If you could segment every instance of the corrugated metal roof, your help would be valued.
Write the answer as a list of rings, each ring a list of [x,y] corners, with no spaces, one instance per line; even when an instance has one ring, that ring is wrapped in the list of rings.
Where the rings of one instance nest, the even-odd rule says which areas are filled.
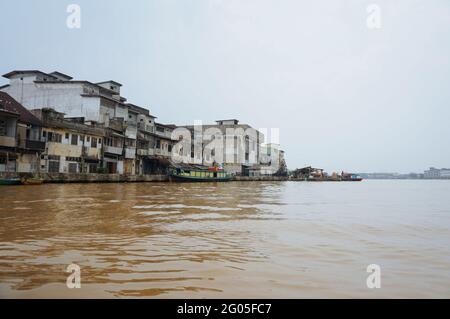
[[[23,106],[8,94],[0,91],[0,108],[10,112],[16,113],[20,115],[19,121],[23,123],[28,124],[39,126],[42,126],[42,122]]]

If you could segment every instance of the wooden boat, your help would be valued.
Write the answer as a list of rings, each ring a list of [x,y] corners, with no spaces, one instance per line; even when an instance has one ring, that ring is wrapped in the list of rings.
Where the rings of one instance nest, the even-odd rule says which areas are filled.
[[[19,178],[9,178],[7,179],[0,179],[0,185],[20,185],[21,183],[21,179]]]
[[[34,177],[32,178],[23,178],[21,181],[23,185],[39,185],[43,184],[44,180],[44,179],[38,177]]]
[[[232,175],[229,174],[222,170],[212,169],[207,170],[197,169],[176,168],[170,171],[170,176],[171,180],[183,182],[226,182],[232,180]]]

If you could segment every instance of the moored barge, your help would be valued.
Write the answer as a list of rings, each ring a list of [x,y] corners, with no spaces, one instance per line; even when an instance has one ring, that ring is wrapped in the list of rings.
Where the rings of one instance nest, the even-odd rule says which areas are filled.
[[[232,179],[232,175],[225,172],[214,167],[209,169],[200,169],[174,168],[170,170],[170,178],[172,181],[185,182],[227,182]]]

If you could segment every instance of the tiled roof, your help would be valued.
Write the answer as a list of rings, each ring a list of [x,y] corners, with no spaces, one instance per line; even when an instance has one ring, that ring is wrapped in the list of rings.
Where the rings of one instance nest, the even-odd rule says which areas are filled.
[[[28,124],[40,126],[42,125],[41,121],[23,106],[8,94],[0,91],[0,109],[3,109],[9,112],[17,113],[20,116],[19,121],[23,123]]]

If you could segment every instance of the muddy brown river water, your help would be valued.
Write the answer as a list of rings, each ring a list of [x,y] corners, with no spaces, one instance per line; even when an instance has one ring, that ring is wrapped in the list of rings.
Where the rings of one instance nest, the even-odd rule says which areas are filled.
[[[117,184],[79,184],[0,187],[0,298],[308,298],[312,297],[339,298],[450,297],[450,181],[370,181],[358,183],[254,182],[234,182],[219,184],[171,184],[167,183]],[[371,264],[378,264],[381,270],[381,289],[369,289],[366,284],[367,268]],[[81,268],[81,289],[68,289],[66,267],[75,263]]]

